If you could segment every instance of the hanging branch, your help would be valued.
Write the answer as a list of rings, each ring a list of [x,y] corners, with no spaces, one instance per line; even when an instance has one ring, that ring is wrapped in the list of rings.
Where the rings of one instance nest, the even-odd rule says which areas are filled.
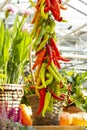
[[[35,80],[32,68],[32,45],[30,43],[29,55],[29,65],[31,76],[33,84],[35,84]]]

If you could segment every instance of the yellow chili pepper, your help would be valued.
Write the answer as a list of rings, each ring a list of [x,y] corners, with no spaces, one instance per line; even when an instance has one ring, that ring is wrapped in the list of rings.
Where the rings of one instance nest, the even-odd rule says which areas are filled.
[[[46,14],[44,11],[44,4],[41,8],[41,15],[43,19],[47,20],[48,18],[48,11]]]

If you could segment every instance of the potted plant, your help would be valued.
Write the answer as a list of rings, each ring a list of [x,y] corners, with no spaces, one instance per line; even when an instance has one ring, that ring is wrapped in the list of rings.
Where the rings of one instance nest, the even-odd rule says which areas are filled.
[[[23,83],[24,71],[26,64],[27,66],[28,61],[29,49],[29,45],[31,41],[31,39],[28,31],[27,30],[23,30],[23,26],[26,21],[26,19],[28,15],[29,14],[25,13],[22,15],[16,14],[16,16],[13,25],[10,27],[7,26],[7,19],[10,13],[10,11],[12,11],[11,7],[10,9],[7,9],[5,13],[6,18],[5,23],[1,18],[0,21],[0,87],[2,90],[2,91],[0,90],[0,100],[1,102],[8,101],[9,106],[11,107],[12,105],[16,107],[18,107],[18,103],[19,104],[21,99],[23,95]]]
[[[83,86],[83,85],[87,80],[87,71],[83,72],[78,72],[75,70],[74,69],[66,71],[66,69],[62,69],[62,71],[61,71],[64,77],[66,78],[69,85],[68,84],[67,97],[67,101],[66,99],[64,110],[67,111],[70,109],[67,109],[71,107],[70,111],[69,112],[71,111],[71,113],[74,113],[74,110],[72,109],[74,105],[74,109],[76,107],[78,108],[78,112],[81,111],[85,111],[86,113],[87,105],[87,101],[86,103],[87,95],[84,95],[85,90],[86,92],[86,87]]]

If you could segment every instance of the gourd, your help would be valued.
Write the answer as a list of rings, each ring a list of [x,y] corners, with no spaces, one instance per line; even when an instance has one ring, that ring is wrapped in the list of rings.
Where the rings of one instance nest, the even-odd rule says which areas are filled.
[[[87,113],[85,112],[72,113],[66,112],[62,112],[59,117],[59,125],[64,126],[72,126],[70,125],[75,126],[87,126]]]
[[[20,104],[20,107],[19,105],[21,112],[21,123],[26,126],[32,126],[32,119],[30,113],[30,108],[24,104]]]

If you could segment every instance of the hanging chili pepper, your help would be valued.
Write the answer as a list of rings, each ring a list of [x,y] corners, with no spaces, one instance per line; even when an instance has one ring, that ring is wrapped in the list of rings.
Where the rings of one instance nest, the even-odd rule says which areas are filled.
[[[42,27],[40,31],[40,33],[37,39],[36,38],[33,44],[33,49],[36,49],[41,41],[42,38],[45,33],[45,28],[44,30],[45,26],[45,22],[43,22]]]
[[[50,38],[50,43],[52,47],[52,48],[56,54],[56,58],[60,56],[60,51],[58,49],[55,41],[54,38]]]
[[[35,23],[33,20],[34,24],[34,27],[31,33],[31,36],[35,37],[36,36],[36,32],[39,25],[40,21],[41,14],[39,13],[37,13],[37,17],[35,19]]]
[[[33,24],[34,24],[39,12],[39,10],[38,8],[34,14],[34,16],[31,22]]]
[[[37,117],[41,112],[42,112],[44,104],[46,92],[46,88],[41,89],[39,90],[40,96],[40,100],[38,110],[36,112]]]
[[[53,61],[51,62],[51,66],[54,71],[59,78],[60,80],[62,78],[58,70]]]
[[[51,9],[49,7],[44,7],[44,12],[46,13]]]
[[[57,67],[59,68],[57,69],[61,69],[61,66],[56,56],[56,55],[55,51],[52,51],[53,59],[54,63],[56,66]]]
[[[53,80],[53,76],[51,74],[48,73],[46,75],[47,80],[45,81],[45,84],[46,84],[46,88],[48,85],[51,84]],[[39,84],[39,85],[36,85],[35,88],[40,89],[44,88],[43,84],[42,85]],[[37,81],[37,82],[39,82]],[[37,79],[38,80],[38,79]],[[39,85],[40,85],[40,86]]]
[[[49,103],[51,98],[51,94],[48,90],[48,92],[46,92],[44,105],[43,108],[42,112],[42,116],[45,117],[45,114],[49,105]]]
[[[60,55],[60,56],[59,60],[66,61],[64,62],[69,62],[70,60],[71,59],[67,59]]]
[[[62,17],[60,15],[60,9],[59,4],[57,0],[49,0],[51,1],[51,5],[50,9],[55,19],[56,20],[60,22],[61,20],[62,22]]]
[[[47,85],[48,87],[49,83],[50,85],[53,80],[53,76],[51,74],[47,73],[46,76],[47,80],[46,81],[46,87]]]
[[[40,26],[37,28],[36,39],[39,37],[40,33],[42,27]]]
[[[47,20],[48,18],[48,12],[44,12],[44,4],[41,9],[41,15],[43,19]]]
[[[48,67],[51,63],[53,59],[52,50],[51,46],[49,45],[51,44],[46,44],[46,50],[49,58],[48,63],[46,67]]]
[[[60,13],[59,2],[56,0],[50,0],[52,6],[53,4],[54,7],[56,12]]]
[[[49,11],[50,9],[50,4],[51,6],[50,0],[45,0],[46,7],[45,5],[44,11],[45,13]]]
[[[42,50],[42,49],[46,44],[49,38],[49,36],[46,32],[45,35],[44,34],[43,39],[40,43],[36,49],[36,52],[38,52]]]
[[[45,0],[46,7],[49,7],[50,9],[51,2],[50,4],[50,0]]]
[[[54,70],[51,66],[50,64],[47,68],[50,74],[53,75],[53,76],[56,80],[58,83],[60,80],[58,76],[55,72]]]
[[[50,90],[49,88],[49,92],[52,94],[50,95],[54,97],[52,98],[58,99],[56,100],[64,101],[64,98],[56,95],[51,88]]]
[[[53,55],[55,55],[56,59],[59,60],[66,61],[67,62],[71,60],[64,58],[65,57],[61,56],[60,51],[59,51],[55,41],[53,38],[50,38],[50,43],[53,49]]]
[[[56,21],[60,22],[64,19],[61,17],[60,18],[60,13],[56,12],[56,11],[53,5],[51,5],[51,9],[50,9],[52,13],[52,14]]]
[[[46,88],[45,75],[46,68],[46,64],[44,63],[43,62],[40,70],[40,76],[43,86]]]
[[[42,64],[42,62],[46,53],[46,49],[44,47],[37,55],[37,57],[32,67],[32,69],[35,69],[37,65]]]

